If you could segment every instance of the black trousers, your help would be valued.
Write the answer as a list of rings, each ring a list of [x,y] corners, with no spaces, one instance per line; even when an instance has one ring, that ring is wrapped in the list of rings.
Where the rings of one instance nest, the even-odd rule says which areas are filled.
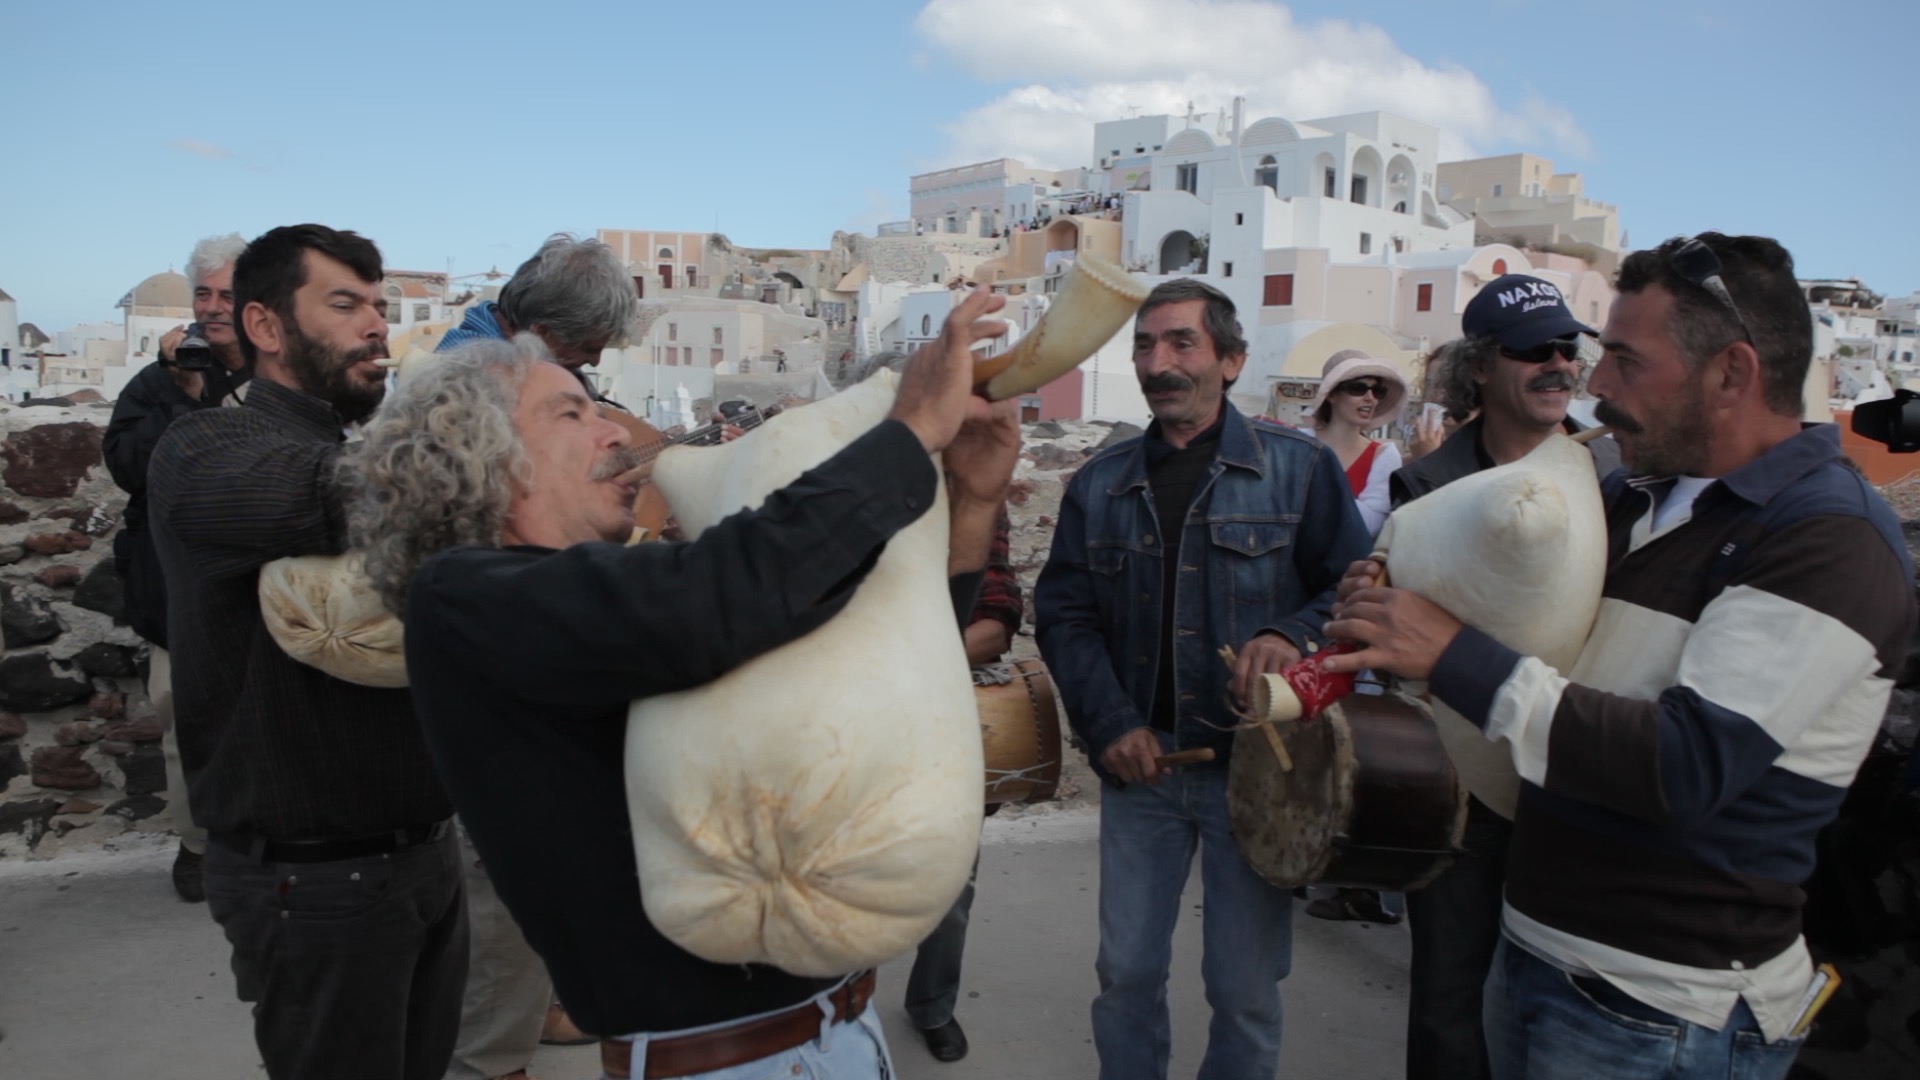
[[[923,1031],[943,1026],[953,1018],[959,996],[965,943],[977,878],[978,856],[967,884],[949,911],[918,948],[906,987],[905,1008],[914,1026]]]
[[[232,964],[240,1000],[253,1003],[256,1042],[270,1080],[441,1080],[448,1067],[458,1029],[468,961],[468,927],[456,839],[450,829],[445,837],[388,854],[319,863],[263,863],[218,843],[208,845],[203,873],[210,911],[233,947]]]
[[[1483,990],[1501,934],[1501,917],[1511,823],[1472,798],[1462,847],[1468,852],[1429,885],[1406,895],[1412,950],[1406,1072],[1407,1080],[1487,1080],[1490,1074],[1482,1021]]]

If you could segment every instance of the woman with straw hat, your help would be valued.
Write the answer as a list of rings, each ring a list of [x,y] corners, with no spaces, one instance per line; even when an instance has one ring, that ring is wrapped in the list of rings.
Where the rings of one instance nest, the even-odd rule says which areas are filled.
[[[1323,378],[1313,403],[1313,433],[1336,453],[1347,474],[1356,503],[1370,534],[1378,534],[1390,510],[1389,478],[1401,463],[1401,454],[1393,442],[1370,439],[1366,433],[1390,426],[1408,399],[1405,379],[1393,364],[1357,350],[1341,350],[1328,359],[1323,369]]]

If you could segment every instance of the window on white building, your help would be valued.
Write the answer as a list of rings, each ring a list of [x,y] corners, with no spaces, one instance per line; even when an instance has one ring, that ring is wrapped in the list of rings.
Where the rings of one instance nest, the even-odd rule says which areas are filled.
[[[1244,225],[1244,213],[1235,213],[1235,225]]]
[[[1334,168],[1329,166],[1324,169],[1324,196],[1328,198],[1336,197],[1337,186],[1336,172]]]
[[[1501,197],[1503,194],[1503,185],[1498,183],[1493,185],[1493,197]]]
[[[1256,186],[1265,186],[1277,193],[1278,173],[1277,159],[1271,155],[1261,157],[1259,164],[1254,173],[1254,182]]]
[[[668,323],[668,341],[678,341],[677,328],[677,323]]]
[[[1362,232],[1359,237],[1359,253],[1363,255],[1371,253],[1372,238],[1370,233]]]
[[[712,344],[717,345],[723,344],[723,328],[714,326],[712,334]]]
[[[1198,183],[1198,164],[1184,164],[1176,167],[1176,189],[1197,195]]]
[[[1223,263],[1223,272],[1222,276],[1229,278],[1233,276],[1233,264],[1230,260]]]
[[[1291,306],[1293,302],[1293,293],[1294,275],[1290,273],[1266,275],[1264,283],[1263,306]]]
[[[923,315],[921,325],[921,336],[926,337],[931,337],[931,320],[930,315]]]
[[[1433,285],[1430,283],[1422,283],[1417,285],[1416,296],[1416,310],[1422,312],[1432,311]]]

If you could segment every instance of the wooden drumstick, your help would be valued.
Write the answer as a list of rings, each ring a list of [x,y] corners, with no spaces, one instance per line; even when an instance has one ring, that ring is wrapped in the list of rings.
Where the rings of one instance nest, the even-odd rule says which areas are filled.
[[[1165,768],[1182,765],[1215,761],[1215,751],[1210,748],[1197,748],[1199,749],[1184,750],[1156,756],[1156,767]]]

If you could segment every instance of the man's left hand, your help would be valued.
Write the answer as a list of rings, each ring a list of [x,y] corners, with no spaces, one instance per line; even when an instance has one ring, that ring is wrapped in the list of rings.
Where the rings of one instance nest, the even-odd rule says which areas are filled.
[[[1343,600],[1341,617],[1327,624],[1326,632],[1329,637],[1360,642],[1366,647],[1359,651],[1328,658],[1323,664],[1329,672],[1354,672],[1369,668],[1386,671],[1406,679],[1428,680],[1437,661],[1464,625],[1435,603],[1409,590],[1371,586],[1354,592]]]
[[[1230,685],[1230,692],[1236,703],[1243,709],[1250,707],[1254,683],[1262,674],[1277,673],[1302,658],[1298,648],[1282,635],[1269,633],[1257,636],[1248,642],[1238,651],[1236,668]]]
[[[986,419],[968,419],[943,453],[943,464],[951,479],[951,495],[956,500],[998,507],[1005,498],[1013,470],[1018,461],[1022,438],[1017,399],[992,403]]]

